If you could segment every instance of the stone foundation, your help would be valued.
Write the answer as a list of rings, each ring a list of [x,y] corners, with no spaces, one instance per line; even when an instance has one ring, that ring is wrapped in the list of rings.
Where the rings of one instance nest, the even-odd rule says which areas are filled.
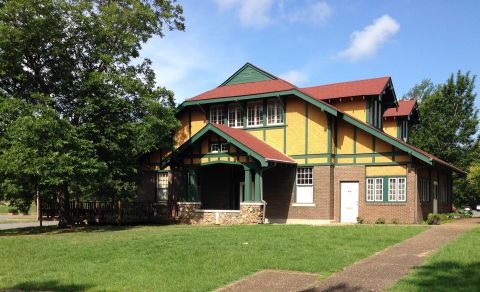
[[[205,210],[201,209],[201,203],[197,202],[188,203],[184,202],[178,202],[179,210],[179,214],[178,219],[180,223],[187,224],[193,224],[210,225],[214,224],[223,225],[246,224],[259,224],[263,222],[263,204],[255,203],[242,203],[239,210]]]

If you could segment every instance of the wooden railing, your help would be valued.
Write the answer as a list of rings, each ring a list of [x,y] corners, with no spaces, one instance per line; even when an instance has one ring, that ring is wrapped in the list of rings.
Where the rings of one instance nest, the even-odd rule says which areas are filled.
[[[73,224],[81,224],[85,223],[90,224],[117,224],[140,223],[166,223],[171,221],[176,217],[177,211],[176,204],[164,202],[160,203],[148,201],[134,201],[130,202],[126,201],[109,202],[103,201],[80,201],[72,200],[65,206],[64,215]],[[60,205],[57,201],[46,201],[42,200],[40,204],[40,218],[43,220],[58,220],[62,211]]]

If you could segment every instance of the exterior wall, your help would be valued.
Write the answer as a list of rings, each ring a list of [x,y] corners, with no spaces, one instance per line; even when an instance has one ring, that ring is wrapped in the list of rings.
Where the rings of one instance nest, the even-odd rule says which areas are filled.
[[[386,223],[393,223],[394,220],[400,223],[416,223],[416,206],[418,206],[418,196],[416,196],[416,181],[415,168],[408,164],[402,171],[400,168],[384,167],[383,175],[388,175],[392,176],[401,175],[406,175],[407,179],[406,185],[407,193],[406,202],[402,203],[374,203],[366,202],[365,191],[365,184],[363,188],[363,196],[360,197],[359,204],[359,217],[364,218],[369,223],[374,223],[377,219],[381,218],[385,219]],[[388,196],[388,194],[384,194],[384,196]]]
[[[383,131],[388,134],[394,137],[397,137],[398,132],[397,134],[398,129],[397,124],[397,120],[395,119],[389,118],[385,120],[383,120]]]
[[[347,98],[340,101],[338,100],[334,102],[332,102],[332,105],[336,107],[341,111],[346,113],[365,123],[367,122],[366,100],[362,98],[357,98],[353,99]]]
[[[334,197],[335,207],[334,215],[335,221],[341,221],[340,214],[341,207],[340,190],[341,182],[359,182],[359,217],[365,220],[366,223],[374,223],[377,219],[381,218],[385,219],[386,223],[391,223],[395,220],[401,223],[415,223],[415,207],[419,204],[415,202],[418,198],[415,191],[416,183],[415,170],[412,166],[405,167],[379,166],[375,166],[375,169],[368,170],[365,166],[335,166],[334,191]],[[365,184],[367,172],[371,175],[376,174],[381,171],[385,175],[407,175],[407,199],[405,203],[366,203],[366,186]]]
[[[333,195],[332,197],[333,169],[331,166],[315,166],[313,170],[314,190],[313,206],[301,206],[295,205],[295,167],[276,167],[264,172],[263,179],[264,188],[263,193],[263,199],[267,202],[266,217],[270,220],[277,222],[281,222],[290,219],[321,220],[333,220]]]
[[[421,219],[424,220],[426,219],[429,213],[433,213],[434,209],[433,207],[434,187],[434,181],[438,181],[439,189],[443,185],[447,194],[447,200],[445,201],[442,200],[440,194],[440,189],[438,196],[438,213],[446,213],[451,212],[452,208],[452,177],[451,172],[446,171],[438,169],[431,167],[422,167],[418,172],[419,182],[421,178],[425,178],[429,180],[430,201],[420,201],[420,207],[422,216]],[[419,197],[421,197],[420,190],[420,183],[419,186]]]

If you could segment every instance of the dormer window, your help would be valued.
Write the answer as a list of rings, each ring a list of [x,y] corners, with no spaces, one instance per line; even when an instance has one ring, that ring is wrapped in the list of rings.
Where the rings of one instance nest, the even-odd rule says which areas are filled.
[[[381,101],[377,98],[373,98],[375,99],[370,100],[369,107],[369,123],[373,126],[379,129],[382,129],[382,120],[383,116],[382,105]]]
[[[229,105],[228,110],[228,126],[234,128],[241,128],[243,127],[243,123],[242,108],[237,104],[232,104],[234,105]]]
[[[260,100],[260,102],[252,102],[248,103],[247,108],[247,127],[256,127],[263,126],[263,104]]]
[[[210,109],[210,122],[216,124],[223,124],[224,116],[224,106],[222,105],[217,105],[215,106],[211,106]]]
[[[408,120],[402,120],[400,126],[400,136],[403,141],[406,142],[408,141]]]
[[[276,100],[269,100],[267,104],[267,125],[279,125],[283,124],[284,120],[284,114],[283,107],[282,103],[278,100],[274,99]]]

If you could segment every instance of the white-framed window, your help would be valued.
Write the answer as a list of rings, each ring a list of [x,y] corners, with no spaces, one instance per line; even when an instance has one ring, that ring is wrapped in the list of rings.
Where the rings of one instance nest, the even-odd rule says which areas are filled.
[[[229,152],[229,144],[227,143],[221,143],[220,148],[220,152],[224,153]]]
[[[234,104],[233,105],[229,105],[228,110],[228,126],[234,128],[242,128],[243,126],[243,122],[242,109],[240,105]]]
[[[156,201],[158,202],[163,201],[167,201],[168,199],[168,172],[158,172],[156,176]]]
[[[399,202],[406,201],[406,178],[389,178],[388,181],[388,201],[391,202]]]
[[[430,200],[429,180],[428,178],[427,178],[421,178],[420,181],[420,187],[421,201],[424,202],[429,202]]]
[[[295,199],[296,197],[295,204],[313,204],[313,167],[298,167],[296,175],[296,194]]]
[[[211,106],[210,109],[210,122],[216,124],[223,124],[224,114],[224,106],[222,105],[217,105],[215,106]]]
[[[383,178],[367,178],[366,182],[367,188],[366,197],[366,201],[371,202],[382,202],[383,200]]]
[[[279,125],[284,123],[284,115],[283,104],[277,99],[273,99],[275,100],[269,100],[267,103],[267,125]]]
[[[254,127],[263,126],[263,102],[259,101],[261,102],[251,102],[247,104],[247,127]]]
[[[220,145],[217,143],[212,143],[210,146],[210,152],[213,153],[218,153],[220,149]]]

